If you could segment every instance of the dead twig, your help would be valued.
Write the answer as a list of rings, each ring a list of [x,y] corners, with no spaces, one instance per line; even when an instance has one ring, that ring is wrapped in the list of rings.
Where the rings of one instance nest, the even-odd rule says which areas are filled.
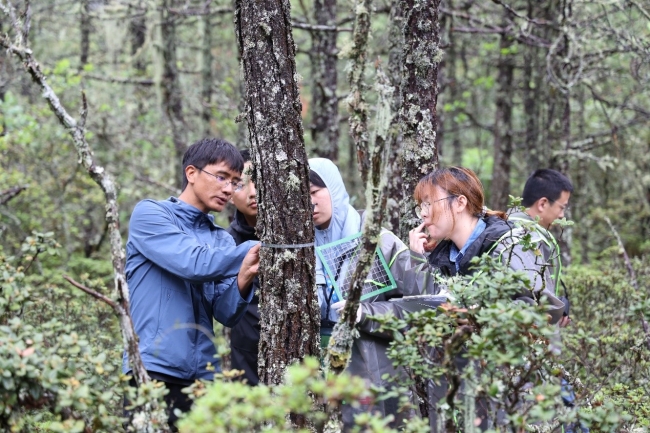
[[[607,216],[604,216],[604,220],[606,221],[615,237],[617,241],[619,247],[622,253],[625,265],[627,269],[630,279],[630,283],[635,291],[639,290],[638,289],[638,282],[635,273],[628,255],[625,249],[623,242],[614,226],[611,221]],[[644,332],[646,339],[646,345],[650,351],[650,332],[648,324],[644,317],[641,317],[642,328]]]

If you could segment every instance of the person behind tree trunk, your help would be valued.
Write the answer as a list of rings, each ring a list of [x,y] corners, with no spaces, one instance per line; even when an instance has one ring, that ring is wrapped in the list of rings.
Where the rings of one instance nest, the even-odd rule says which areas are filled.
[[[562,274],[561,252],[559,246],[549,227],[557,220],[565,217],[565,213],[568,209],[573,186],[570,180],[560,172],[550,169],[537,169],[526,181],[522,195],[522,203],[524,210],[516,210],[509,212],[508,220],[514,222],[536,222],[535,234],[539,239],[538,243],[542,262],[548,265],[556,285],[556,294],[560,296],[559,289],[565,285],[561,280]],[[574,407],[576,398],[572,387],[563,377],[562,382],[562,399],[566,407]],[[562,299],[566,306],[563,318],[559,322],[559,327],[565,327],[570,323],[569,310],[569,300],[565,291]],[[589,429],[585,426],[580,424],[576,425],[571,424],[563,427],[565,433],[572,433],[576,431],[588,433]],[[556,343],[559,348],[559,332]]]
[[[231,358],[231,368],[244,371],[243,378],[251,385],[259,384],[258,367],[258,350],[260,335],[259,297],[256,292],[259,288],[259,278],[255,277],[252,287],[253,297],[243,318],[232,328],[230,336]],[[257,217],[257,202],[255,186],[250,177],[251,163],[250,151],[247,149],[240,152],[244,162],[243,181],[244,187],[240,190],[233,193],[231,201],[236,208],[233,221],[227,230],[233,237],[237,246],[247,241],[260,241],[255,232]]]
[[[484,205],[484,193],[482,185],[475,173],[468,169],[459,167],[437,169],[422,178],[416,186],[414,197],[418,205],[416,212],[424,222],[409,233],[409,241],[413,265],[421,263],[404,274],[404,285],[410,284],[409,295],[435,294],[445,294],[444,288],[437,284],[431,276],[436,271],[444,276],[469,275],[473,273],[470,263],[472,258],[487,254],[500,258],[503,251],[509,248],[514,249],[514,253],[509,255],[508,266],[529,276],[532,290],[523,287],[513,300],[535,305],[538,299],[543,303],[552,323],[557,323],[562,317],[564,305],[553,293],[554,286],[549,271],[536,264],[536,257],[533,251],[525,251],[513,241],[513,227],[506,222],[504,212],[488,210]],[[380,302],[369,304],[360,304],[358,328],[367,333],[378,332],[378,324],[368,317],[391,313],[398,317],[404,317],[404,310],[396,302]],[[437,414],[435,408],[438,402],[445,397],[447,389],[446,383],[442,377],[440,385],[430,385],[430,420],[432,431],[437,431]],[[480,428],[487,429],[487,410],[477,400],[477,415],[482,420]],[[427,258],[424,255],[428,245],[436,245]],[[456,361],[460,369],[467,361],[460,358]]]
[[[339,171],[332,161],[322,158],[309,159],[310,171],[310,191],[314,212],[315,238],[317,247],[327,247],[350,236],[359,234],[362,229],[363,219],[359,212],[349,205],[349,198]],[[361,333],[354,341],[349,365],[345,371],[365,379],[368,387],[374,386],[390,389],[395,385],[382,376],[387,375],[392,377],[405,375],[404,370],[394,368],[386,353],[390,340],[373,335]],[[321,346],[326,349],[333,327],[338,319],[337,304],[341,306],[329,275],[325,270],[322,262],[317,257],[317,287],[321,312]],[[399,412],[399,397],[380,400],[367,399],[359,402],[360,406],[354,409],[350,404],[344,404],[342,408],[344,431],[349,431],[354,425],[354,415],[365,412],[379,412],[385,417],[392,414],[395,418],[390,426],[397,427],[413,414],[407,411]],[[402,272],[407,266],[409,255],[407,246],[390,231],[382,228],[378,241],[378,246],[398,287]],[[347,255],[356,248],[341,248],[343,257],[337,257],[338,267],[329,270],[337,275],[336,281],[340,288],[343,279],[353,271],[355,264],[354,258]],[[399,287],[375,295],[361,302],[372,303],[402,296]]]
[[[137,204],[130,219],[128,240],[126,247],[126,275],[129,287],[130,308],[136,333],[139,337],[139,348],[145,368],[151,378],[163,382],[170,392],[165,397],[168,406],[170,427],[175,430],[176,416],[173,409],[188,412],[192,401],[180,390],[198,379],[212,380],[215,372],[220,370],[213,339],[213,319],[227,326],[234,326],[244,314],[253,295],[251,288],[259,266],[259,242],[246,242],[237,246],[226,230],[216,225],[210,211],[221,212],[235,190],[242,190],[241,174],[244,164],[239,152],[232,144],[220,139],[202,139],[188,148],[183,157],[183,190],[179,196],[160,201],[144,200]],[[128,355],[125,351],[123,358],[123,373],[130,374]]]

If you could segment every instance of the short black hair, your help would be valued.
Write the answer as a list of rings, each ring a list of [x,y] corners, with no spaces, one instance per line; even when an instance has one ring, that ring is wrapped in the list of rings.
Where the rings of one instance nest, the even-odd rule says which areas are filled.
[[[222,139],[216,138],[203,138],[190,146],[184,154],[182,164],[183,178],[182,191],[186,188],[188,181],[185,172],[186,168],[191,165],[202,170],[205,166],[213,164],[224,163],[232,170],[241,173],[244,167],[244,162],[240,153],[232,144]]]
[[[327,188],[326,184],[324,182],[320,176],[314,171],[310,169],[309,175],[309,179],[310,183],[319,188]]]
[[[567,177],[558,171],[550,169],[538,169],[529,177],[525,184],[522,196],[522,206],[529,207],[542,198],[547,198],[549,201],[554,202],[559,199],[563,191],[569,192],[573,192],[573,185]]]
[[[244,163],[251,161],[252,161],[251,156],[250,149],[242,149],[244,150],[240,150],[240,154],[242,157],[244,161]]]

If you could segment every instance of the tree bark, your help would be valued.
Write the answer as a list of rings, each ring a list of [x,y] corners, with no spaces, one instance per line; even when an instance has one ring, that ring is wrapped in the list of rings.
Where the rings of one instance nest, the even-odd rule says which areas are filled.
[[[370,170],[369,177],[366,187],[366,205],[361,247],[357,264],[352,276],[349,292],[343,312],[332,333],[328,348],[327,363],[334,373],[339,374],[345,369],[349,361],[354,340],[354,326],[364,283],[371,268],[384,214],[383,210],[386,204],[386,179],[392,177],[390,170],[386,171],[386,164],[390,150],[387,144],[389,138],[392,121],[391,103],[394,90],[384,73],[378,68],[377,88],[379,93],[379,100],[377,110],[377,130],[370,160]]]
[[[291,29],[290,4],[288,0],[263,0],[255,2],[236,0],[235,22],[245,84],[245,116],[248,123],[254,168],[253,179],[257,187],[258,207],[257,232],[263,244],[260,256],[260,307],[261,327],[259,369],[260,380],[269,385],[282,383],[287,366],[309,356],[319,356],[320,349],[319,338],[320,316],[315,283],[314,231],[309,194],[308,165],[304,143],[298,84],[296,80],[295,47]],[[305,419],[293,417],[294,425],[304,425]]]
[[[350,134],[357,151],[357,162],[363,185],[367,183],[370,163],[368,145],[368,112],[364,94],[365,90],[364,77],[367,58],[367,46],[370,29],[370,14],[372,6],[372,0],[356,0],[355,5],[355,21],[352,39],[353,44],[350,53],[350,71],[348,77],[350,85],[350,91],[347,101],[350,116],[349,120]]]
[[[212,31],[210,8],[208,3],[206,13],[201,18],[201,28],[203,36],[201,62],[201,70],[202,88],[201,92],[202,106],[201,116],[203,123],[203,132],[205,136],[211,136],[212,128],[211,129],[212,107],[211,101],[212,95],[212,86],[213,82],[212,65],[213,58],[212,53]]]
[[[162,85],[162,98],[163,110],[170,124],[175,153],[176,160],[181,161],[187,147],[187,143],[186,126],[183,115],[182,96],[180,85],[176,51],[177,47],[176,24],[176,18],[170,11],[174,5],[174,0],[162,0],[162,6],[160,10],[161,16],[161,25],[163,64]],[[176,185],[179,189],[182,185],[182,173],[179,172],[176,178]]]
[[[393,95],[391,99],[391,113],[398,113],[401,106],[400,89],[402,77],[404,37],[403,32],[404,12],[401,7],[402,2],[394,1],[391,6],[389,17],[389,47],[388,78],[393,89]],[[387,178],[387,197],[385,211],[385,226],[395,233],[399,233],[400,215],[400,198],[402,194],[402,176],[392,175]],[[401,154],[402,144],[398,121],[398,116],[393,115],[389,138],[386,145],[389,149],[389,154],[387,164],[389,172],[395,174],[402,172],[402,161]]]
[[[490,205],[491,209],[505,210],[508,205],[508,197],[510,190],[510,177],[513,140],[512,123],[513,100],[514,94],[512,79],[514,75],[514,56],[511,50],[514,44],[514,39],[505,31],[501,36],[499,48],[500,52],[498,67],[496,109],[494,129],[494,163],[492,176]],[[508,27],[513,17],[510,11],[506,11],[502,28]]]
[[[311,57],[313,81],[312,88],[312,117],[311,134],[314,145],[314,152],[320,156],[334,161],[338,160],[339,124],[339,119],[337,89],[337,31],[312,30],[312,50]],[[314,0],[314,17],[318,25],[331,27],[336,25],[337,0]]]
[[[146,40],[146,33],[147,29],[146,24],[146,8],[138,1],[138,5],[130,7],[130,11],[134,16],[129,22],[130,46],[130,55],[135,58],[132,64],[137,76],[146,76],[146,64],[142,59],[139,52],[144,45]]]
[[[90,7],[90,0],[81,0],[80,9],[80,61],[79,70],[83,70],[84,67],[88,62],[91,29],[90,14],[89,15]]]
[[[437,75],[442,53],[439,47],[439,24],[438,17],[440,0],[400,0],[405,15],[403,31],[404,39],[404,71],[401,86],[401,99],[402,105],[399,113],[402,132],[402,192],[400,196],[400,237],[408,240],[408,232],[418,224],[414,211],[415,205],[412,195],[416,185],[422,176],[432,171],[438,164],[438,155],[435,143],[436,131]]]

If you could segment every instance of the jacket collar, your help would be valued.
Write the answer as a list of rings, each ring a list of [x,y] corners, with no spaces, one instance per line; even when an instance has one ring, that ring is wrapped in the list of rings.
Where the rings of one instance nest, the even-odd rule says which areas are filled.
[[[214,222],[214,216],[203,212],[195,207],[175,197],[171,196],[168,201],[173,204],[172,209],[175,215],[183,222],[192,225],[205,221],[209,222],[211,228],[215,228],[219,227]]]
[[[490,251],[492,247],[504,234],[512,229],[510,225],[505,221],[495,216],[490,216],[483,219],[486,225],[485,229],[467,249],[464,254],[459,265],[460,269],[457,273],[455,265],[450,259],[449,256],[452,244],[451,240],[445,240],[439,243],[429,257],[429,262],[432,266],[440,268],[442,274],[446,276],[452,276],[457,274],[466,275],[473,273],[470,269],[470,262],[473,257],[480,256]]]

